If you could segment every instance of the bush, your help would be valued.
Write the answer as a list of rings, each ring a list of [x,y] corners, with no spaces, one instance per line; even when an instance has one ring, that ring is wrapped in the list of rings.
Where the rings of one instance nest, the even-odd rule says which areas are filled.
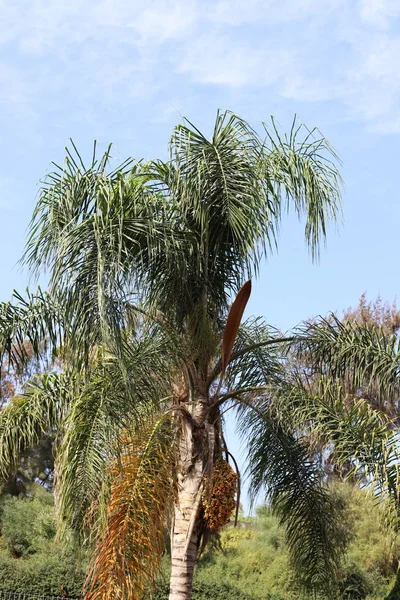
[[[61,595],[63,589],[70,596],[80,596],[84,575],[84,569],[78,564],[73,553],[63,554],[59,552],[51,554],[37,553],[26,558],[14,559],[2,550],[0,556],[0,590],[45,595]]]
[[[373,591],[367,579],[363,573],[358,571],[349,571],[339,584],[340,594],[340,598],[343,600],[363,600]]]
[[[52,494],[39,485],[33,485],[29,497],[3,496],[2,501],[2,515],[0,546],[0,590],[49,595],[61,595],[63,589],[70,596],[80,596],[86,568],[84,557],[80,560],[71,546],[62,547],[54,541],[56,526]]]
[[[297,600],[310,597],[301,594],[289,566],[289,558],[283,529],[267,507],[259,508],[257,518],[243,518],[240,528],[224,528],[199,561],[195,573],[193,600]],[[87,562],[84,555],[81,559],[71,546],[61,547],[54,541],[55,522],[52,495],[41,487],[33,487],[29,498],[3,497],[0,501],[1,520],[0,553],[0,590],[6,590],[47,595],[60,595],[62,589],[66,590],[69,596],[80,596]],[[342,600],[400,600],[400,577],[389,593],[400,556],[399,544],[384,533],[376,502],[364,492],[349,486],[340,486],[349,504],[347,521],[352,534],[352,541],[338,581]],[[158,592],[149,595],[147,600],[168,600],[170,557],[165,554]]]
[[[2,508],[2,546],[7,548],[12,555],[17,558],[45,549],[52,543],[56,532],[56,526],[52,494],[47,491],[37,484],[32,489],[32,495],[28,497],[7,496],[3,499]]]
[[[386,597],[385,600],[400,600],[400,573],[398,570],[394,585],[390,592]]]

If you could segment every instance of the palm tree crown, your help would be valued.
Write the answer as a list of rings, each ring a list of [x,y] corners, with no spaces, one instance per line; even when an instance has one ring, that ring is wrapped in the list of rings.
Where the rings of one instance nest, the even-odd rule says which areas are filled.
[[[0,307],[0,343],[3,353],[20,366],[23,356],[22,340],[29,339],[38,355],[56,352],[66,367],[32,381],[22,397],[0,415],[0,466],[4,473],[14,466],[19,451],[36,442],[42,432],[56,427],[57,499],[60,525],[91,532],[95,549],[87,589],[89,598],[141,598],[155,571],[163,549],[163,523],[170,520],[172,553],[171,600],[190,599],[193,568],[198,551],[211,533],[204,506],[212,494],[213,467],[229,456],[223,433],[223,410],[237,406],[239,422],[247,433],[254,494],[267,483],[270,500],[286,524],[294,560],[307,587],[327,586],[332,578],[345,542],[335,516],[337,506],[324,487],[318,466],[311,459],[300,430],[291,419],[283,420],[277,407],[283,394],[299,412],[307,393],[288,377],[285,358],[288,340],[259,319],[249,319],[238,327],[251,284],[243,288],[227,322],[229,305],[245,281],[257,274],[261,259],[276,247],[281,216],[290,207],[305,220],[305,237],[314,258],[326,234],[328,222],[337,218],[340,208],[340,181],[335,155],[324,138],[294,121],[290,134],[282,137],[273,120],[260,137],[246,122],[230,112],[218,113],[210,140],[187,121],[174,129],[170,144],[170,161],[127,162],[110,170],[110,149],[86,166],[75,148],[67,151],[65,164],[46,177],[32,220],[24,262],[37,274],[45,267],[49,272],[49,289]],[[18,440],[11,433],[16,418],[21,425]]]

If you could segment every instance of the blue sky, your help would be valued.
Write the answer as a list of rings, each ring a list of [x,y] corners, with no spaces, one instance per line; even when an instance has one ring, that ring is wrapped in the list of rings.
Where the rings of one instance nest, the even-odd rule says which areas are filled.
[[[71,136],[84,153],[89,151],[94,138],[105,145],[112,140],[116,158],[165,157],[170,130],[185,115],[204,131],[210,131],[218,107],[232,109],[256,127],[273,113],[283,128],[289,128],[294,112],[310,127],[317,125],[342,157],[345,186],[343,197],[343,225],[331,228],[327,246],[318,265],[313,265],[303,240],[302,228],[293,216],[283,223],[279,253],[264,264],[247,312],[265,316],[271,324],[286,330],[305,318],[354,306],[362,292],[392,301],[400,289],[398,277],[400,86],[400,2],[396,0],[154,0],[107,0],[87,2],[82,0],[0,0],[0,255],[1,259],[0,300],[9,300],[12,288],[23,289],[29,279],[15,267],[23,247],[24,235],[35,201],[39,179],[46,173],[52,160],[61,161],[65,144]]]

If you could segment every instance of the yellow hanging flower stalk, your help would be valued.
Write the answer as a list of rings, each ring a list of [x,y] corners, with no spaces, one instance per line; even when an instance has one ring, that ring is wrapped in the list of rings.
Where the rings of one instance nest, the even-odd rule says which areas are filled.
[[[151,423],[134,433],[125,432],[121,440],[122,451],[111,466],[111,486],[104,531],[99,533],[97,546],[93,562],[86,581],[86,600],[137,600],[143,597],[145,589],[151,585],[158,570],[164,546],[164,527],[166,516],[173,493],[171,482],[171,473],[174,456],[169,419],[164,414],[155,423]]]

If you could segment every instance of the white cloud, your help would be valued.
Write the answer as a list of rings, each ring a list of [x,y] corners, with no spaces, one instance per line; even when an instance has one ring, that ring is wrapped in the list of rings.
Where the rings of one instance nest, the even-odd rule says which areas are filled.
[[[302,21],[308,18],[314,18],[323,16],[327,16],[336,11],[347,1],[345,0],[326,0],[322,2],[318,0],[220,0],[211,3],[209,13],[209,19],[225,24],[236,26],[248,23],[263,21],[264,23],[272,25]]]
[[[266,44],[256,46],[248,44],[232,44],[232,39],[212,33],[200,37],[195,43],[191,44],[184,56],[178,62],[177,71],[190,73],[194,81],[204,84],[225,85],[234,87],[253,86],[266,86],[277,82],[284,72],[290,70],[291,55],[290,51],[271,47]],[[271,59],[279,54],[279,60]]]
[[[347,70],[348,86],[343,96],[353,116],[361,115],[362,119],[366,121],[371,129],[388,132],[400,132],[398,119],[400,104],[400,80],[398,74],[398,66],[400,62],[400,38],[393,38],[383,35],[370,37],[368,48],[365,48],[355,65]]]
[[[400,17],[400,4],[398,0],[360,0],[360,12],[362,20],[372,25],[383,28],[387,28],[393,18]]]
[[[16,0],[0,3],[0,45],[9,50],[9,64],[0,68],[0,103],[40,110],[40,98],[70,94],[71,85],[79,88],[74,100],[78,112],[88,110],[94,100],[129,102],[135,98],[150,98],[164,94],[176,97],[176,86],[182,86],[193,95],[192,84],[240,90],[266,89],[279,96],[302,102],[334,102],[350,118],[363,121],[370,127],[383,131],[400,131],[397,114],[400,98],[400,79],[397,72],[400,57],[399,0],[246,0],[153,0],[147,4],[137,0],[101,0],[94,2],[79,0]]]

